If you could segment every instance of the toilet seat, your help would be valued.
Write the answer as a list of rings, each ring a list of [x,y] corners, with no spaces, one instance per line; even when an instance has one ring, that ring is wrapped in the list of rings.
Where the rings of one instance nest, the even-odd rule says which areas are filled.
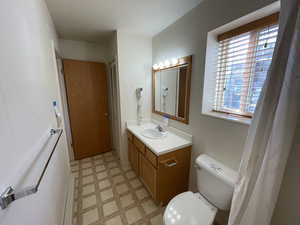
[[[164,224],[167,225],[212,225],[217,212],[217,208],[210,203],[202,196],[198,193],[194,193],[190,192],[185,192],[178,195],[173,198],[169,203],[165,211],[164,216]]]

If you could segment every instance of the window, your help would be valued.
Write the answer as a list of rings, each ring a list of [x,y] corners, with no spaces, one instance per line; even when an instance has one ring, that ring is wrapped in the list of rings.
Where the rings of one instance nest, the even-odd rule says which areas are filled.
[[[278,30],[278,13],[247,24],[225,33],[218,35],[218,40],[219,44],[218,51],[218,57],[216,77],[216,85],[213,111],[239,115],[251,117],[254,111],[270,66],[276,41]]]

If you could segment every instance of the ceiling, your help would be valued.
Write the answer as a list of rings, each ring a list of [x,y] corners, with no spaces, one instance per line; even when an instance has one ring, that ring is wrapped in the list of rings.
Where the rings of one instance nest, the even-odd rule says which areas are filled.
[[[158,33],[181,17],[193,8],[199,4],[201,0],[121,0],[46,0],[46,1],[60,38],[76,40],[81,40],[93,42],[100,42],[108,39],[114,30],[120,29],[143,35],[153,36]]]

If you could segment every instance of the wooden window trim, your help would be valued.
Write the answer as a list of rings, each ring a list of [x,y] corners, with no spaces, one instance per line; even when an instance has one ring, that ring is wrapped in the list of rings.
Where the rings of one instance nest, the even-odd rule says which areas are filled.
[[[229,115],[236,117],[245,118],[251,119],[253,116],[253,114],[241,113],[236,113],[233,111],[226,111],[225,109],[223,110],[216,110],[214,109],[210,111],[212,111],[212,112],[224,114]]]
[[[279,20],[279,12],[278,12],[262,18],[249,23],[236,28],[232,30],[226,32],[219,35],[218,36],[217,38],[219,42],[226,39],[231,38],[238,35],[249,32],[250,31],[264,27],[272,25],[277,24]]]

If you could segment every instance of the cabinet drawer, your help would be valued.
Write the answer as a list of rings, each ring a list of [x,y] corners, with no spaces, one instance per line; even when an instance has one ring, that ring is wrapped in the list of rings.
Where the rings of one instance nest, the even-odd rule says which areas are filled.
[[[147,148],[146,149],[146,154],[145,154],[147,159],[148,159],[155,168],[157,168],[157,157],[152,151]]]
[[[132,141],[133,141],[133,134],[129,131],[127,129],[127,135],[129,140]]]
[[[139,140],[135,137],[134,136],[133,142],[136,147],[141,153],[145,154],[145,145]]]

